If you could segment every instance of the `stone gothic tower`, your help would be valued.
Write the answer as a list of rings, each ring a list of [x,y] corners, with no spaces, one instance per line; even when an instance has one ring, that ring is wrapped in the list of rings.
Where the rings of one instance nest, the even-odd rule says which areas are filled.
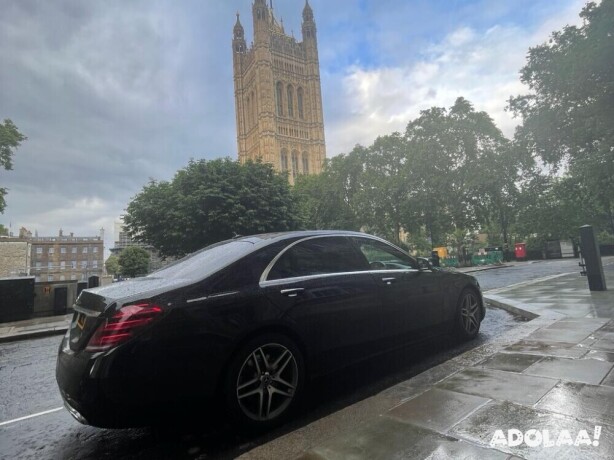
[[[326,156],[316,27],[312,10],[307,0],[303,9],[302,42],[297,42],[293,36],[286,35],[283,25],[274,18],[272,3],[268,6],[265,0],[255,0],[252,7],[254,38],[251,47],[247,46],[238,12],[232,40],[238,151],[240,162],[258,159],[273,164],[276,170],[289,172],[289,183],[293,184],[297,175],[320,173]]]

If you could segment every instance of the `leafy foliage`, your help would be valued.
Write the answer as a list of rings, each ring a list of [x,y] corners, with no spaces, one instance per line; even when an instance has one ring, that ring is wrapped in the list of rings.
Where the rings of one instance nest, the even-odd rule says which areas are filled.
[[[187,167],[177,172],[171,183],[152,181],[129,203],[125,217],[126,228],[133,239],[153,246],[164,256],[181,256],[213,243],[238,235],[245,235],[295,229],[299,224],[298,214],[285,176],[274,172],[272,165],[250,162],[243,165],[229,159],[190,161]]]
[[[362,186],[358,183],[364,168],[364,157],[367,151],[364,147],[357,145],[349,155],[342,154],[327,160],[322,173],[316,176],[299,176],[293,191],[293,196],[297,203],[301,217],[302,227],[310,229],[334,229],[359,230],[361,225],[357,216],[359,210],[356,195]]]
[[[12,158],[16,149],[20,146],[23,141],[27,139],[25,136],[20,133],[18,129],[10,119],[5,119],[4,123],[0,123],[0,166],[7,170],[12,170]],[[5,197],[8,189],[0,187],[0,213],[3,213],[6,206]]]
[[[448,234],[459,247],[470,239],[466,237],[491,219],[503,224],[505,238],[516,213],[511,197],[517,194],[516,183],[522,163],[508,141],[485,112],[477,112],[467,100],[460,97],[450,109],[436,107],[423,111],[419,117],[409,123],[404,134],[396,133],[379,137],[370,147],[356,146],[349,154],[336,156],[328,162],[320,176],[300,178],[293,192],[301,207],[305,226],[312,228],[346,228],[359,229],[382,236],[399,244],[402,232],[409,232],[412,247],[423,249],[427,237],[434,246],[448,243]]]
[[[138,246],[129,246],[122,250],[118,258],[119,265],[121,274],[126,277],[133,277],[145,275],[149,272],[150,255],[146,250]]]
[[[614,233],[614,86],[612,78],[614,69],[614,0],[602,0],[599,4],[592,2],[587,4],[580,14],[584,21],[582,27],[570,26],[553,33],[549,42],[530,49],[526,66],[521,70],[521,81],[529,86],[531,93],[509,99],[509,109],[522,118],[523,123],[516,133],[517,142],[535,157],[556,171],[562,169],[580,187],[590,194],[592,203],[602,216],[607,219],[610,231]]]
[[[118,256],[114,255],[110,255],[106,261],[105,263],[105,267],[108,274],[115,276],[121,273],[121,269]]]

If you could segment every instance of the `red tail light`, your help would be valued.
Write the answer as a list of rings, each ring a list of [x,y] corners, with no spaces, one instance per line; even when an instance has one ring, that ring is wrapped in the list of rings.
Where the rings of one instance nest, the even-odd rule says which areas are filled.
[[[115,347],[133,337],[136,332],[152,322],[163,313],[163,309],[157,305],[146,303],[124,306],[110,318],[100,325],[89,341],[86,350],[92,352],[103,351]]]

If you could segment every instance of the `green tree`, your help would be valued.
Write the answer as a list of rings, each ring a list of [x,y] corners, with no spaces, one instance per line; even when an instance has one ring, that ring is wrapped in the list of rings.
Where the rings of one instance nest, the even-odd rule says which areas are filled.
[[[113,276],[115,276],[121,273],[121,269],[118,256],[114,255],[110,255],[106,261],[105,266],[107,273]]]
[[[364,160],[364,170],[361,180],[362,187],[356,197],[359,209],[358,214],[364,227],[368,232],[373,233],[388,239],[397,244],[401,243],[400,238],[401,230],[408,227],[411,219],[406,218],[409,212],[410,196],[413,190],[411,182],[406,177],[408,157],[407,145],[402,135],[397,132],[390,135],[378,137],[369,148]]]
[[[348,154],[341,154],[327,160],[320,175],[299,176],[292,191],[301,216],[302,226],[307,229],[334,229],[359,230],[362,225],[358,217],[358,204],[355,199],[361,187],[360,183],[364,169],[364,160],[367,150],[363,147],[358,145]]]
[[[0,166],[7,170],[12,170],[12,158],[16,149],[20,146],[23,141],[27,139],[25,136],[20,133],[18,129],[10,119],[5,119],[4,123],[0,123]],[[0,213],[3,213],[6,206],[5,196],[7,192],[7,188],[0,187]]]
[[[271,165],[258,162],[239,163],[228,159],[190,161],[187,167],[177,172],[171,182],[160,182],[152,181],[129,203],[125,217],[125,223],[129,234],[136,241],[147,243],[157,249],[162,256],[181,256],[213,243],[236,236],[296,229],[299,224],[299,217],[286,177],[274,171]]]
[[[554,32],[549,41],[529,50],[527,63],[521,71],[521,79],[530,89],[529,94],[513,97],[509,101],[509,108],[516,115],[522,117],[523,123],[516,131],[516,139],[529,152],[554,170],[563,169],[591,194],[593,202],[607,221],[610,231],[614,233],[614,85],[612,79],[614,71],[614,0],[602,0],[599,4],[592,2],[587,4],[580,14],[583,20],[583,26],[567,26],[561,31]]]
[[[468,100],[459,97],[450,109],[435,107],[421,112],[420,117],[410,122],[405,133],[408,155],[406,179],[411,186],[409,198],[411,205],[405,215],[410,221],[404,226],[409,229],[413,220],[424,226],[434,246],[447,243],[449,236],[459,251],[474,231],[485,225],[492,215],[504,215],[510,208],[508,200],[510,193],[504,193],[503,181],[507,181],[506,187],[513,187],[514,180],[506,177],[516,166],[509,162],[509,143],[487,113],[476,111]]]
[[[133,277],[146,275],[149,271],[150,255],[146,250],[138,246],[128,246],[119,253],[118,261],[122,275],[131,278]]]
[[[519,220],[517,226],[517,230],[524,239],[532,238],[541,247],[546,240],[555,239],[574,239],[578,234],[578,228],[586,222],[592,222],[599,226],[605,224],[604,217],[599,211],[599,205],[589,189],[577,178],[571,176],[555,177],[540,175],[532,180],[523,191],[519,198]]]

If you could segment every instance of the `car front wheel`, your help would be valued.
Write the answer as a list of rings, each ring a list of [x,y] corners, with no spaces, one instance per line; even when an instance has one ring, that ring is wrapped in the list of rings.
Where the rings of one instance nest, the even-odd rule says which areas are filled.
[[[227,402],[232,418],[243,427],[253,429],[266,429],[281,423],[293,410],[302,394],[305,368],[300,350],[289,338],[279,334],[267,334],[250,341],[236,354],[229,369],[226,385],[226,394]]]
[[[463,340],[469,340],[475,338],[479,331],[482,318],[481,309],[481,305],[479,297],[472,289],[464,289],[459,298],[457,307],[456,324],[456,333],[459,338]]]

